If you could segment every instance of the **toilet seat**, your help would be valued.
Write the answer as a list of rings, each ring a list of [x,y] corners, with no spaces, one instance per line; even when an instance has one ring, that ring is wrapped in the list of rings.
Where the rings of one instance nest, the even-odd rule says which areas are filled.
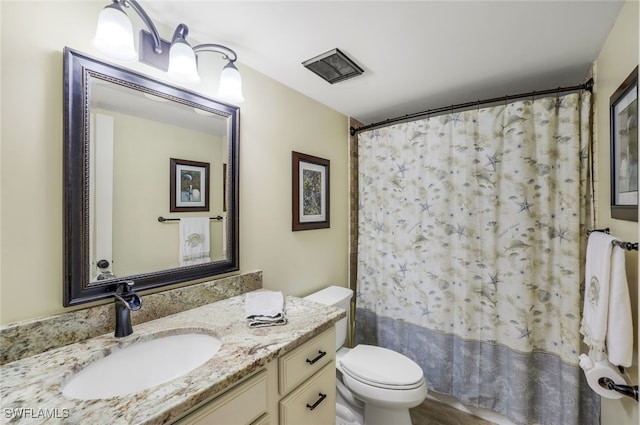
[[[414,361],[399,353],[382,347],[360,344],[338,359],[342,372],[362,383],[374,387],[393,390],[409,390],[418,388],[424,385],[424,378],[422,369]]]

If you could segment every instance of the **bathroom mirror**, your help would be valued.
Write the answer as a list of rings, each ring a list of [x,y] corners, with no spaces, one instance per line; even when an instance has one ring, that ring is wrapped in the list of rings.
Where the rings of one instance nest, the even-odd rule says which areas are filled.
[[[238,223],[239,141],[239,108],[212,100],[201,95],[99,60],[69,48],[64,49],[64,306],[71,306],[112,296],[119,281],[134,281],[134,290],[148,289],[187,281],[200,280],[239,269]],[[180,236],[182,231],[194,225],[199,227]],[[185,218],[200,218],[187,225]]]

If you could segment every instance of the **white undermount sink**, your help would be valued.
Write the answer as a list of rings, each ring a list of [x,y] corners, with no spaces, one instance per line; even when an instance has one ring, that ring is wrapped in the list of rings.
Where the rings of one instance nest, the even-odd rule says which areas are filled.
[[[65,381],[62,386],[62,393],[67,397],[86,400],[99,399],[130,394],[167,382],[191,371],[202,365],[216,354],[220,348],[221,343],[218,338],[203,333],[186,333],[160,337],[147,341],[134,343],[121,350],[115,350],[107,356],[95,361]]]

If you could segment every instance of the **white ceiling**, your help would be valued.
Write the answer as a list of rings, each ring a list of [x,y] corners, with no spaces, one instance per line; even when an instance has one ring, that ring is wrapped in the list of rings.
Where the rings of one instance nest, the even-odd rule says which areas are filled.
[[[237,51],[239,64],[250,67],[344,114],[355,118],[366,124],[447,105],[526,92],[580,84],[601,48],[622,6],[623,1],[515,1],[292,1],[139,0],[153,20],[174,28],[180,21],[188,25],[191,37],[202,42],[223,44]],[[337,47],[366,71],[360,76],[331,85],[302,66],[301,62]],[[245,91],[245,97],[256,95]]]

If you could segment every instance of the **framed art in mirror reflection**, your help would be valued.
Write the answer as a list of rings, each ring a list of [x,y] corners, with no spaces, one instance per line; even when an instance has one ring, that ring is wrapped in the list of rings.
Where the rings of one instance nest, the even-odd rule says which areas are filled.
[[[188,212],[209,211],[209,198],[210,194],[209,185],[209,163],[170,158],[170,212]]]

